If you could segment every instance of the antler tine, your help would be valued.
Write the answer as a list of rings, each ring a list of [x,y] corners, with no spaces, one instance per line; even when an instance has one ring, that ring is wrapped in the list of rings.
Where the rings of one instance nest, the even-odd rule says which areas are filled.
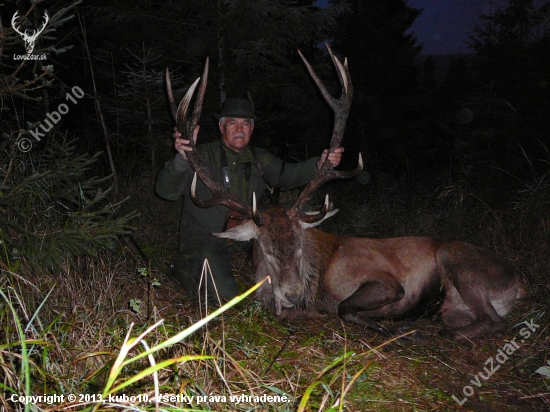
[[[21,35],[24,35],[24,33],[19,30],[16,24],[16,23],[20,16],[19,15],[19,11],[16,11],[12,17],[12,21],[11,21],[14,31]]]
[[[346,58],[343,65],[335,55],[327,42],[326,44],[327,50],[336,70],[342,89],[342,94],[340,98],[336,99],[331,95],[324,84],[318,76],[311,65],[303,55],[300,50],[298,51],[306,67],[319,89],[325,100],[335,113],[335,120],[331,142],[329,148],[331,152],[341,145],[346,122],[351,104],[353,93],[353,89]]]
[[[234,194],[230,192],[213,177],[207,166],[202,160],[195,149],[195,143],[193,139],[193,132],[200,119],[207,81],[209,62],[207,58],[203,72],[202,81],[198,91],[192,115],[190,120],[187,119],[187,112],[195,90],[200,79],[199,77],[189,88],[187,92],[181,101],[176,112],[176,116],[177,130],[189,141],[189,145],[194,149],[187,152],[186,155],[189,162],[195,173],[191,187],[191,197],[194,203],[199,207],[205,208],[217,205],[224,205],[239,212],[248,218],[253,218],[257,225],[261,226],[264,223],[259,215],[253,216],[252,208],[248,205],[240,201]],[[206,201],[199,198],[196,194],[197,175],[213,194],[212,198]]]
[[[330,195],[326,194],[324,203],[321,210],[319,212],[310,214],[312,212],[305,214],[307,213],[302,213],[297,210],[294,210],[294,213],[297,213],[299,220],[305,223],[315,223],[323,219],[328,212],[330,207],[329,196]]]
[[[202,81],[198,91],[197,97],[196,98],[194,110],[192,115],[192,119],[189,125],[189,130],[191,137],[193,132],[193,131],[199,120],[201,116],[207,82],[208,78],[209,66],[209,59],[207,56],[206,60],[202,75]]]
[[[291,209],[299,210],[302,204],[308,201],[312,193],[313,193],[321,186],[328,181],[336,179],[343,179],[355,177],[363,170],[363,162],[361,153],[359,153],[358,165],[356,169],[351,171],[337,171],[332,168],[332,163],[328,168],[326,162],[313,180],[309,182],[309,183],[300,194]],[[323,215],[318,217],[318,220],[325,216]],[[313,223],[309,219],[307,223]],[[304,220],[301,217],[300,220]]]
[[[177,119],[177,106],[173,95],[171,81],[170,75],[168,67],[167,66],[165,77],[166,81],[168,98],[170,103],[171,111],[175,122]]]
[[[190,121],[187,120],[187,114],[188,108],[196,87],[201,78],[199,77],[189,88],[186,94],[178,106],[176,117],[177,128],[179,132],[189,140],[189,144],[194,150],[195,146],[195,143],[193,139],[193,132],[200,119],[207,82],[209,64],[209,60],[207,57],[203,73],[202,79],[195,102],[195,106]]]
[[[12,26],[13,27],[15,31],[17,31],[17,27],[16,29],[15,24],[19,16],[19,12],[18,10],[13,14],[11,22]]]
[[[328,91],[316,73],[311,65],[300,50],[298,48],[298,52],[308,71],[312,78],[315,82],[319,89],[322,95],[331,108],[335,109],[333,106],[334,99]]]
[[[179,106],[177,106],[173,95],[171,80],[169,70],[167,67],[165,76],[167,88],[167,92],[172,114],[175,121],[178,122],[179,117],[181,120],[177,130],[181,133],[185,133],[184,126],[186,123],[186,116],[188,108],[196,87],[201,78],[201,77],[197,78],[193,84],[188,89],[187,93],[181,101]],[[209,66],[209,58],[207,57],[202,77],[203,81],[200,86],[193,113],[192,122],[191,135],[192,137],[192,131],[200,119],[206,86]],[[183,107],[182,104],[185,100],[185,104]]]
[[[42,33],[45,28],[46,28],[47,24],[49,21],[49,17],[47,13],[48,12],[45,12],[44,17],[44,22],[41,28],[39,29],[37,34],[35,35],[38,36],[38,34]]]
[[[200,77],[195,80],[193,84],[189,86],[188,90],[180,102],[177,109],[176,116],[176,127],[178,132],[184,137],[188,140],[190,140],[190,146],[193,141],[192,137],[194,127],[190,132],[189,123],[187,120],[187,114],[188,108],[193,96],[195,90],[200,79]],[[191,123],[197,124],[198,120],[195,116]]]
[[[341,145],[344,133],[346,123],[352,101],[353,89],[346,58],[342,64],[332,51],[328,43],[325,43],[330,56],[339,78],[342,89],[342,95],[337,99],[333,97],[300,51],[300,55],[313,79],[317,85],[325,100],[333,110],[335,114],[333,133],[329,149],[332,152]],[[303,214],[300,210],[301,205],[307,201],[312,193],[318,189],[321,185],[330,180],[348,178],[356,176],[363,169],[363,164],[361,155],[359,155],[359,163],[356,170],[348,172],[334,171],[331,163],[327,158],[316,176],[306,187],[301,193],[293,205],[292,210],[300,216],[300,220],[309,223],[313,223],[322,219],[326,213],[325,206],[321,212],[316,215],[310,216]]]

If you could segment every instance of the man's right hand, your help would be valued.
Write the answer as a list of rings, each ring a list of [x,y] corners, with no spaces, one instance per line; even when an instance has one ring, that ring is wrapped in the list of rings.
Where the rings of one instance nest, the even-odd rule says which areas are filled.
[[[181,134],[174,128],[173,136],[175,140],[174,146],[177,152],[185,159],[187,159],[186,152],[194,149],[189,145],[191,141],[181,138]],[[193,140],[196,144],[198,133],[201,125],[197,125],[194,130],[193,135]]]

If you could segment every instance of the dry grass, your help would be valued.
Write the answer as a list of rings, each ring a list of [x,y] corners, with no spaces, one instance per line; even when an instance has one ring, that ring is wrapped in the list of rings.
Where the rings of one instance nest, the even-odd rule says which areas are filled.
[[[225,402],[219,400],[190,404],[169,401],[160,405],[161,410],[177,410],[262,411],[338,411],[438,411],[461,410],[485,411],[548,410],[550,406],[550,382],[534,372],[549,360],[550,337],[548,232],[547,181],[518,190],[513,206],[496,208],[470,187],[423,184],[412,188],[399,182],[389,185],[374,181],[373,187],[343,186],[328,187],[342,212],[326,225],[325,230],[371,236],[426,235],[469,240],[496,250],[514,262],[532,286],[530,296],[508,316],[511,328],[505,335],[478,341],[472,351],[434,336],[440,325],[424,320],[414,326],[434,335],[433,343],[419,347],[399,341],[389,342],[355,326],[345,325],[333,316],[291,325],[282,325],[249,297],[188,337],[154,354],[155,363],[186,356],[197,356],[159,368],[156,386],[152,373],[115,394],[154,396],[155,386],[164,394],[227,396]],[[161,319],[165,322],[151,330],[144,339],[150,348],[181,332],[204,316],[204,309],[188,302],[178,288],[162,275],[174,247],[180,205],[161,202],[136,184],[135,195],[141,210],[140,230],[134,237],[142,252],[128,239],[121,239],[118,252],[85,259],[67,259],[60,272],[2,273],[1,287],[6,299],[0,304],[1,338],[7,344],[0,346],[0,382],[3,386],[0,407],[4,410],[25,410],[25,404],[8,401],[12,394],[25,395],[24,355],[8,300],[26,332],[31,394],[100,395],[108,383],[108,377],[132,323],[134,338]],[[495,373],[477,387],[471,382],[504,345],[515,337],[518,342],[524,322],[536,318],[538,327]],[[253,266],[244,253],[234,260],[234,268],[243,290],[252,285]],[[154,402],[134,402],[133,408],[121,398],[116,402],[98,405],[100,410],[134,410],[155,409]],[[290,403],[261,401],[231,402],[229,396],[288,395]],[[32,406],[33,410],[90,410],[94,404],[77,405],[67,401],[52,406],[42,402]],[[145,358],[123,367],[117,382],[122,382],[151,366]],[[474,392],[461,407],[451,398],[464,399],[463,387],[472,386]],[[137,344],[127,356],[134,356],[146,349]],[[131,299],[140,301],[139,308],[128,305]],[[161,285],[151,287],[156,278]]]

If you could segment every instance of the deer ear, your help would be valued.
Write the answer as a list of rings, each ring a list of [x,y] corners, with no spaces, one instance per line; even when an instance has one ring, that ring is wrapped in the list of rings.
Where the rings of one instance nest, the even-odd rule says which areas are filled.
[[[339,211],[339,209],[335,209],[326,213],[326,215],[320,220],[316,222],[312,223],[307,223],[300,221],[300,226],[304,229],[312,228],[317,226],[323,222],[325,220],[331,217]],[[314,214],[319,213],[321,212],[305,212],[308,214]]]
[[[221,238],[225,238],[234,240],[239,241],[247,241],[251,239],[256,239],[259,237],[260,231],[258,227],[253,220],[249,220],[249,221],[245,223],[228,230],[224,232],[217,233],[213,233],[214,236]]]

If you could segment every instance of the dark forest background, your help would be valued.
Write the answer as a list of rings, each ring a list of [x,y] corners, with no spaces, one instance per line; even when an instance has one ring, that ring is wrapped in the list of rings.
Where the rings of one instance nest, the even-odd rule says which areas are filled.
[[[24,248],[28,256],[32,255],[28,240],[44,249],[57,223],[73,229],[77,236],[87,236],[83,246],[74,238],[67,245],[63,235],[51,243],[51,250],[58,248],[78,253],[106,245],[111,235],[129,230],[130,214],[124,222],[111,206],[127,195],[128,182],[147,181],[142,190],[152,191],[154,176],[165,161],[173,156],[171,132],[173,125],[165,93],[164,70],[170,68],[177,100],[200,73],[207,56],[212,60],[200,138],[202,142],[218,138],[217,126],[212,117],[226,97],[251,97],[259,118],[252,142],[292,161],[316,155],[328,144],[333,116],[307,74],[296,50],[300,47],[335,94],[339,93],[337,79],[322,44],[329,40],[338,56],[348,58],[355,93],[344,141],[346,152],[342,168],[353,168],[359,151],[367,160],[366,169],[372,178],[371,185],[358,186],[360,203],[367,201],[377,190],[376,181],[392,182],[413,187],[426,179],[444,178],[446,185],[464,181],[493,196],[486,202],[493,205],[513,196],[525,182],[540,179],[548,172],[550,116],[550,3],[537,7],[528,0],[510,0],[506,6],[480,18],[482,22],[470,35],[470,54],[459,56],[426,56],[410,28],[422,11],[410,7],[406,1],[331,0],[327,7],[319,8],[310,0],[109,1],[90,0],[73,2],[6,2],[1,6],[0,69],[1,124],[0,156],[4,246],[4,260],[17,258]],[[13,55],[25,53],[21,37],[11,29],[10,17],[19,10],[21,28],[39,28],[46,10],[51,18],[33,53],[47,55],[47,61],[15,61]],[[71,109],[38,141],[31,135],[64,102]],[[66,97],[77,86],[86,94],[73,105]],[[32,145],[31,149],[20,150],[21,142]]]

